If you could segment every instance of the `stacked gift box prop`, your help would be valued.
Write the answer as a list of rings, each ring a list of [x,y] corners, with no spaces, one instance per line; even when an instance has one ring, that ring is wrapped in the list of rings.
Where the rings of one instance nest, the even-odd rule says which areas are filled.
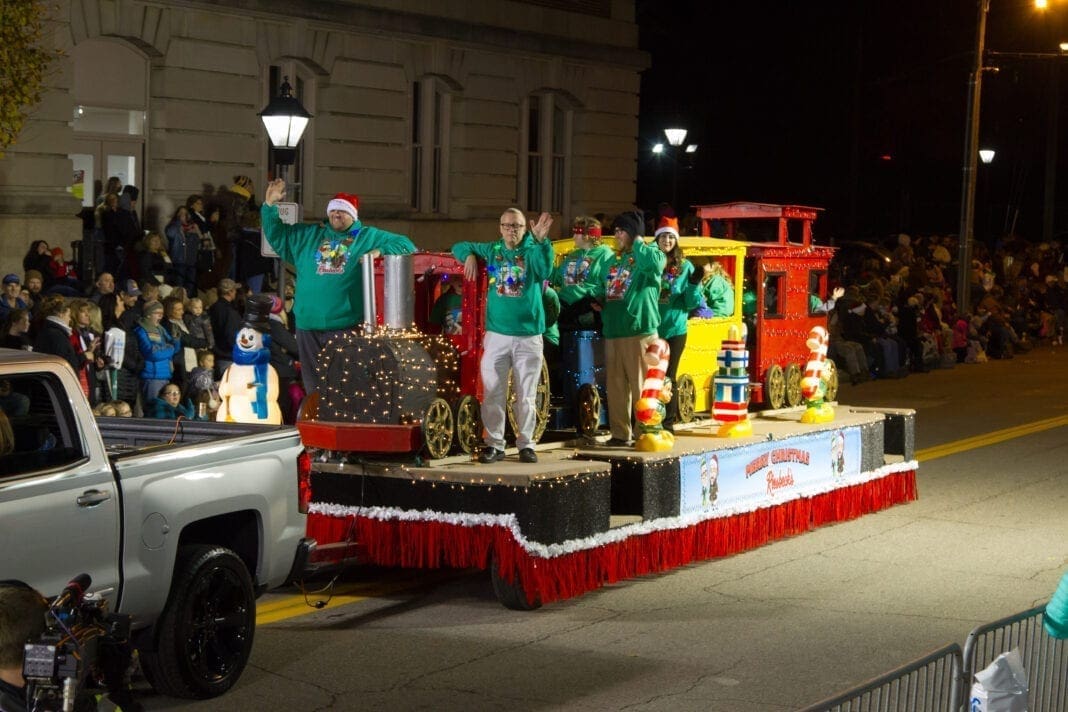
[[[748,350],[737,326],[733,325],[729,328],[727,339],[723,340],[717,356],[718,369],[714,379],[713,418],[722,424],[716,434],[721,437],[745,437],[753,435],[752,424],[748,416],[749,386],[748,364],[749,358]]]

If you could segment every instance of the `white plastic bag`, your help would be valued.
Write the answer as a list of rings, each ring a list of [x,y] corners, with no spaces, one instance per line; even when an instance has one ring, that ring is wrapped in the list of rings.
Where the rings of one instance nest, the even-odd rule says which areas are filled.
[[[1027,712],[1028,682],[1018,649],[1014,649],[1009,652],[1001,654],[984,670],[974,673],[975,681],[972,686],[970,695],[969,712]]]

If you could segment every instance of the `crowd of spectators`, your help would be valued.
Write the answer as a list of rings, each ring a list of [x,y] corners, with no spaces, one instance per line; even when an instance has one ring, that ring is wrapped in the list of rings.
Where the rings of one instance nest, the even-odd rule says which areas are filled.
[[[100,415],[140,415],[163,418],[212,419],[219,404],[217,384],[230,361],[236,335],[243,322],[244,300],[253,291],[236,280],[235,257],[253,229],[259,212],[252,209],[251,180],[237,175],[231,189],[217,192],[209,209],[201,195],[192,195],[175,213],[162,234],[142,230],[136,209],[137,189],[111,180],[87,221],[87,243],[94,252],[93,264],[97,266],[91,282],[84,281],[73,263],[42,239],[31,242],[20,272],[0,267],[0,346],[58,355],[71,364],[94,411]],[[285,377],[282,410],[291,423],[297,406],[288,385],[297,379],[297,346],[293,335],[292,290],[287,288],[284,298],[273,294],[271,363]],[[267,288],[263,271],[247,280]]]
[[[832,271],[831,280],[841,279],[845,290],[829,314],[830,352],[843,377],[856,383],[873,378],[900,378],[910,373],[952,367],[960,363],[980,363],[992,359],[1009,359],[1018,353],[1028,351],[1037,343],[1063,344],[1066,302],[1064,253],[1058,243],[1033,244],[1017,238],[1006,240],[993,249],[976,243],[968,270],[970,312],[959,311],[955,294],[959,266],[951,259],[957,248],[955,237],[928,236],[915,239],[901,233],[888,259],[871,258],[846,275]]]
[[[242,325],[245,296],[269,288],[266,263],[244,256],[259,233],[250,179],[236,175],[232,186],[211,196],[192,195],[174,211],[162,234],[141,229],[136,206],[138,189],[111,181],[86,220],[88,243],[94,251],[95,275],[80,275],[60,250],[39,239],[29,244],[20,272],[0,269],[0,346],[57,354],[70,362],[94,408],[101,414],[123,413],[210,418],[219,404],[216,384],[230,363],[235,334]],[[828,302],[829,352],[843,379],[856,384],[874,378],[901,378],[911,373],[1011,357],[1041,342],[1063,345],[1066,301],[1064,253],[1057,242],[1034,244],[1012,237],[992,248],[977,242],[968,274],[970,312],[959,312],[954,294],[957,281],[956,238],[932,235],[913,238],[901,233],[887,248],[888,259],[873,258],[843,270],[837,259],[831,264],[830,284],[842,287]],[[299,403],[299,368],[290,287],[283,298],[276,296],[271,320],[272,363],[280,377],[282,411],[291,423]]]

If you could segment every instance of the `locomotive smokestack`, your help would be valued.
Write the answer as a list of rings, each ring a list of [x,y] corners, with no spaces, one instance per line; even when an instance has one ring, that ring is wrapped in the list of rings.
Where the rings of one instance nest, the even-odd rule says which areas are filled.
[[[385,328],[402,330],[410,328],[414,321],[414,304],[415,298],[412,254],[383,256],[384,276],[383,291],[384,297],[383,311]]]
[[[377,313],[374,266],[374,257],[369,253],[365,253],[361,258],[361,264],[363,280],[362,291],[364,310],[364,333],[369,335],[374,333],[376,326],[376,311]]]

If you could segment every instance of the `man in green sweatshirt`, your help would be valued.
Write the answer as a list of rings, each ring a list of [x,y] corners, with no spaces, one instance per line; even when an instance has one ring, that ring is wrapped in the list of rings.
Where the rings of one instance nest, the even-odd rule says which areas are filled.
[[[524,213],[516,208],[509,208],[502,215],[500,221],[500,238],[490,243],[460,242],[453,246],[452,255],[464,263],[464,277],[470,281],[479,278],[479,260],[485,261],[488,278],[488,294],[486,306],[486,325],[480,369],[483,391],[481,408],[485,447],[478,457],[480,462],[491,463],[503,458],[506,397],[509,369],[513,372],[516,396],[515,409],[517,427],[516,440],[521,462],[537,462],[533,437],[536,420],[535,402],[543,355],[543,336],[546,321],[542,295],[544,282],[551,274],[554,258],[552,243],[546,239],[552,223],[552,216],[543,212],[528,232]]]
[[[617,248],[597,269],[600,280],[591,295],[603,305],[602,315],[605,350],[609,423],[612,435],[607,445],[614,447],[630,446],[633,440],[633,421],[632,406],[639,398],[646,368],[643,357],[646,346],[656,338],[660,319],[659,299],[662,273],[666,263],[666,255],[655,245],[648,245],[642,239],[644,220],[640,212],[626,212],[618,216],[613,225]]]
[[[277,179],[268,184],[261,212],[262,225],[265,238],[278,255],[296,267],[296,287],[293,311],[296,323],[296,334],[304,389],[309,395],[319,388],[318,357],[325,343],[336,334],[356,327],[363,320],[363,280],[360,259],[365,254],[408,254],[415,251],[415,246],[407,237],[362,224],[358,218],[359,197],[339,192],[327,205],[327,222],[288,225],[281,222],[276,203],[285,197],[285,181]]]

